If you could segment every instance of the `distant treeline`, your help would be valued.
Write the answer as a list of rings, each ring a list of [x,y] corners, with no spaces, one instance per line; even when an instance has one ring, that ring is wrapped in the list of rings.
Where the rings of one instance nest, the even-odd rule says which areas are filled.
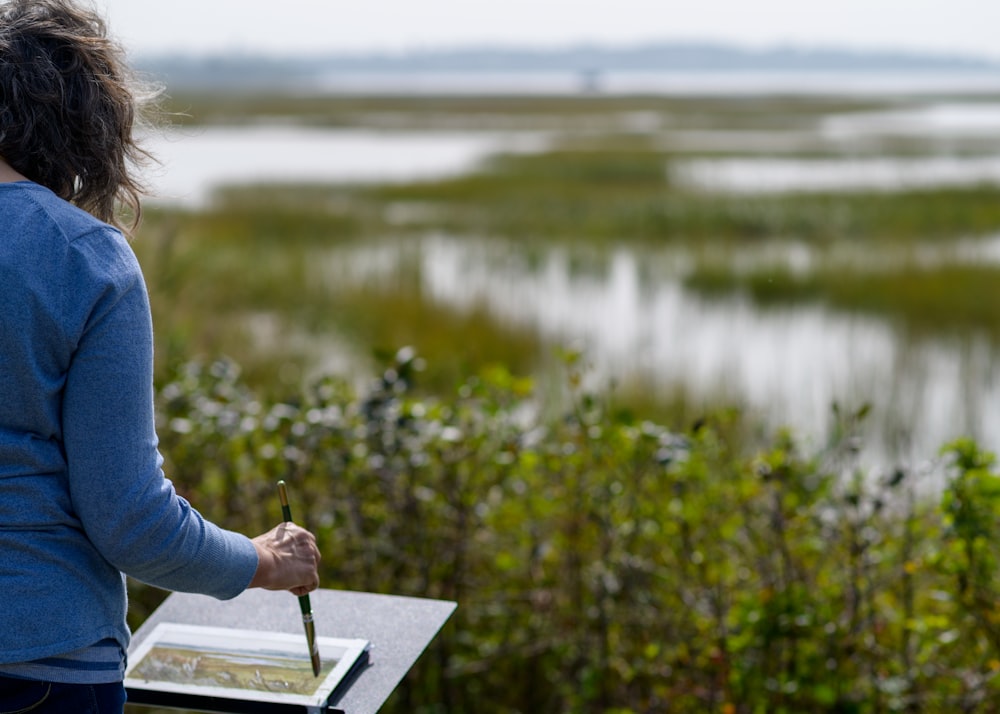
[[[548,49],[506,47],[459,48],[384,54],[335,54],[305,57],[280,57],[246,54],[201,56],[179,55],[149,57],[137,61],[143,70],[177,87],[288,87],[290,82],[307,84],[321,76],[336,72],[365,73],[435,72],[581,72],[710,71],[997,71],[997,63],[980,57],[891,51],[858,51],[834,48],[777,47],[757,49],[725,44],[684,42],[647,44],[630,47],[610,47],[587,45]]]

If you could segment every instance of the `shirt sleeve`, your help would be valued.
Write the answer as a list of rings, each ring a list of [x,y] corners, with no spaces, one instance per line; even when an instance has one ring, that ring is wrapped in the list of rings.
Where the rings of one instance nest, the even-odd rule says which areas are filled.
[[[62,409],[63,440],[72,505],[89,540],[111,564],[134,578],[165,589],[206,594],[222,599],[234,597],[247,587],[257,568],[256,549],[247,537],[220,528],[203,518],[175,489],[163,473],[155,427],[152,374],[153,338],[148,296],[139,265],[123,236],[110,228],[77,239],[71,245],[63,301],[76,345],[66,377]]]

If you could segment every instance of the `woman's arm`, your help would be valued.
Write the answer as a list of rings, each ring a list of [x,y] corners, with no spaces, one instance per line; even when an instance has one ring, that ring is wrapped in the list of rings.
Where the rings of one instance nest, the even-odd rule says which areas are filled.
[[[64,388],[62,424],[72,504],[90,541],[112,565],[135,578],[167,589],[202,593],[229,599],[250,585],[274,589],[309,590],[317,587],[318,552],[312,535],[300,528],[279,527],[253,541],[208,522],[182,498],[164,476],[155,430],[152,381],[153,341],[148,299],[137,261],[119,233],[110,230],[78,238],[73,244],[67,299],[76,301],[66,307],[70,315],[78,304],[88,308],[76,318],[80,333]]]

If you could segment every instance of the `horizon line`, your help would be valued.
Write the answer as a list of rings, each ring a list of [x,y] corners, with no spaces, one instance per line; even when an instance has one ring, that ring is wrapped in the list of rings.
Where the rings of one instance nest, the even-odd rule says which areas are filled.
[[[474,54],[503,54],[531,56],[551,56],[579,52],[613,54],[627,54],[645,50],[670,48],[696,50],[712,50],[759,57],[777,54],[834,55],[917,61],[933,61],[1000,67],[1000,56],[928,48],[924,49],[871,45],[864,46],[826,42],[797,42],[784,40],[765,43],[753,43],[711,39],[665,39],[659,40],[641,40],[626,42],[583,40],[550,44],[502,41],[427,45],[401,49],[379,48],[344,50],[315,48],[302,50],[249,49],[245,47],[217,48],[179,48],[132,52],[136,56],[146,60],[186,59],[203,60],[238,58],[277,61],[341,60],[354,62],[367,60],[392,61]]]

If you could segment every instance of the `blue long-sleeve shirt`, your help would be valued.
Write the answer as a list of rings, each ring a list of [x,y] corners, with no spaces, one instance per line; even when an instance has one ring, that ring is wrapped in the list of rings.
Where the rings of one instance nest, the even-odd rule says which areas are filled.
[[[122,234],[32,182],[0,183],[0,664],[24,662],[66,653],[112,639],[127,649],[125,574],[165,589],[202,593],[226,600],[246,589],[257,568],[256,551],[248,538],[208,523],[178,494],[162,472],[154,423],[152,376],[153,342],[147,293],[137,261]]]

